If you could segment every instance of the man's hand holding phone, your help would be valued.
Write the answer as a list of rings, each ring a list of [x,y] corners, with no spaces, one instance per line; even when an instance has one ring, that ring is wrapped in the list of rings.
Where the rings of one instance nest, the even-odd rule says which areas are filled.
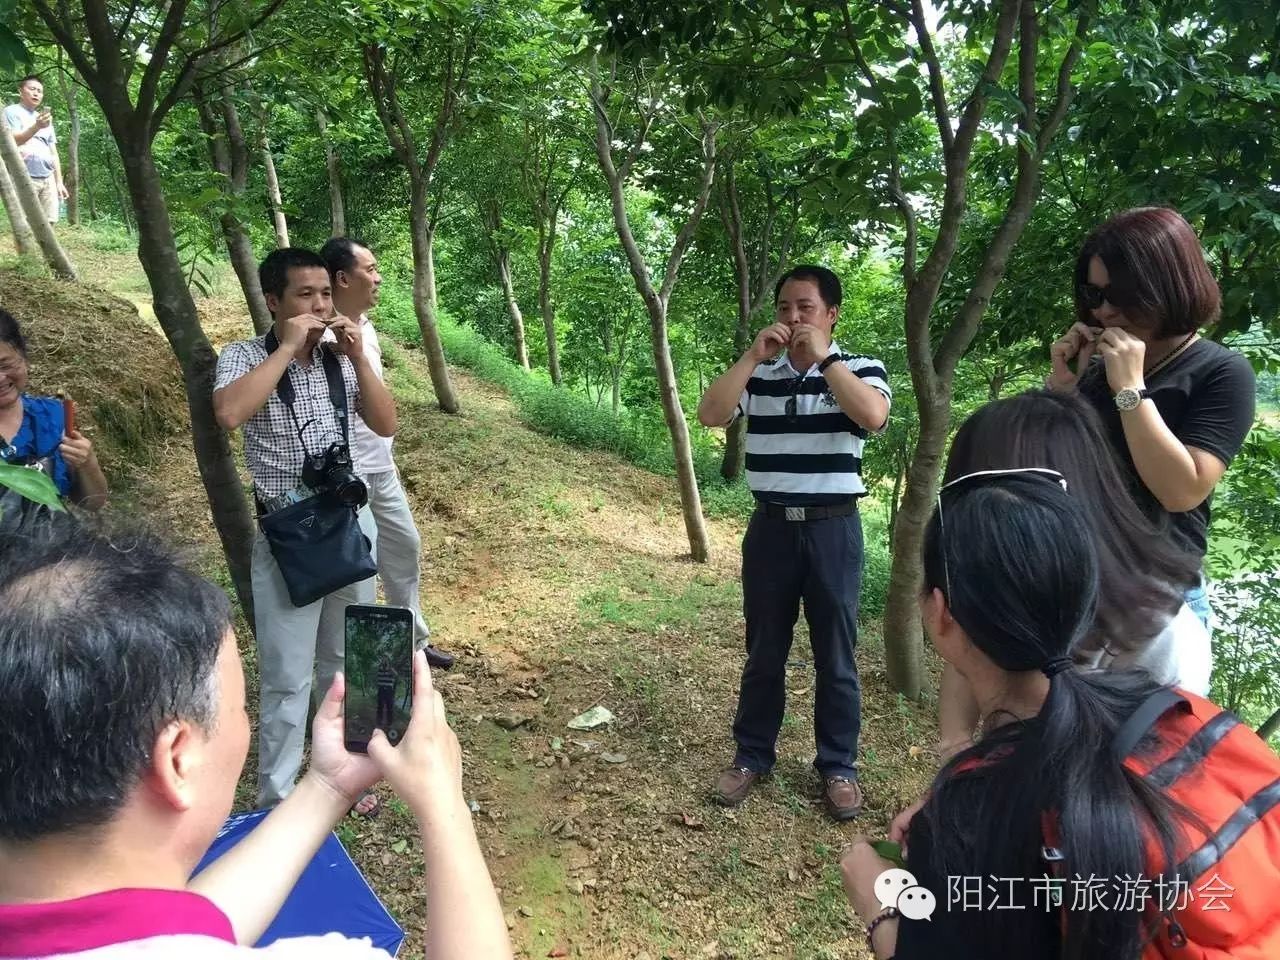
[[[448,725],[441,696],[434,688],[425,652],[416,650],[413,657],[413,701],[410,721],[398,745],[393,747],[381,729],[375,730],[368,744],[368,757],[397,794],[414,813],[420,823],[429,824],[443,818],[449,818],[465,805],[462,789],[461,750],[455,734]]]

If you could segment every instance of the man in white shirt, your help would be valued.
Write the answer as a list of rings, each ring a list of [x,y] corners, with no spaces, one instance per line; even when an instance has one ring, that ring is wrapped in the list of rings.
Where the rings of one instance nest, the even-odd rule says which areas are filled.
[[[378,436],[357,414],[351,427],[354,465],[368,486],[369,506],[377,527],[376,558],[379,576],[387,604],[408,608],[414,615],[415,643],[425,648],[429,664],[436,668],[449,669],[455,658],[429,644],[430,631],[421,612],[421,540],[392,456],[393,438]],[[378,302],[381,279],[375,257],[368,248],[343,236],[328,240],[319,253],[329,269],[335,313],[358,321],[362,333],[365,353],[380,379],[383,374],[382,351],[376,330],[367,314]]]
[[[63,182],[50,110],[40,110],[45,90],[42,83],[36,75],[28,75],[19,82],[20,102],[6,107],[4,111],[4,122],[14,137],[49,223],[57,223],[60,211],[59,202],[70,196]]]
[[[376,730],[365,755],[348,753],[343,738],[344,679],[339,672],[314,718],[310,768],[292,792],[246,837],[195,878],[189,877],[229,814],[250,741],[244,678],[228,600],[219,588],[180,567],[155,543],[117,535],[109,541],[60,521],[19,550],[0,551],[0,826],[0,958],[244,960],[390,960],[384,951],[324,929],[253,949],[326,837],[362,792],[384,777],[418,821],[425,864],[419,893],[426,897],[426,954],[434,960],[510,960],[512,953],[503,914],[479,847],[461,787],[460,752],[423,656],[415,656],[412,718],[397,747]]]

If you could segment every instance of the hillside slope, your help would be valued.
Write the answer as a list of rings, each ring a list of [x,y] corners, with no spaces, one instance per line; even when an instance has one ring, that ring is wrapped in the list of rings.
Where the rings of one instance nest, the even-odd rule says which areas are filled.
[[[865,709],[862,775],[869,808],[856,827],[828,823],[812,789],[812,674],[802,626],[788,683],[790,700],[775,777],[739,811],[723,811],[706,800],[716,773],[731,756],[729,730],[742,660],[741,594],[737,576],[741,523],[712,520],[713,560],[707,566],[690,563],[674,483],[601,454],[570,448],[520,425],[505,395],[455,368],[463,414],[446,416],[435,405],[421,354],[391,345],[388,374],[401,412],[397,456],[425,540],[425,609],[438,644],[461,654],[458,668],[438,680],[464,748],[468,795],[479,805],[478,827],[520,951],[526,956],[641,957],[863,957],[840,890],[835,858],[855,832],[881,833],[890,817],[920,790],[932,768],[922,747],[934,738],[931,719],[887,692],[875,629],[869,629],[860,650]],[[0,270],[0,301],[31,329],[39,389],[67,388],[85,404],[109,474],[125,492],[123,505],[200,547],[208,573],[224,577],[185,434],[185,406],[164,338],[124,302],[90,286],[76,287]],[[408,811],[393,801],[377,822],[347,821],[339,831],[373,883],[412,934],[402,956],[421,956],[422,868]],[[201,303],[211,337],[222,343],[249,328],[241,307],[231,298]],[[136,290],[137,261],[125,254],[81,265],[91,280]],[[568,719],[598,703],[617,715],[612,727],[583,734],[565,729]],[[241,648],[252,673],[253,640],[245,633]],[[117,437],[114,422],[146,425]]]

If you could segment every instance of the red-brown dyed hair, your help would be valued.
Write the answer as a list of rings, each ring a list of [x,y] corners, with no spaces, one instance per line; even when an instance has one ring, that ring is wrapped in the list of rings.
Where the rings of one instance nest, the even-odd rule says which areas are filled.
[[[1110,284],[1125,298],[1124,312],[1138,322],[1155,328],[1157,337],[1165,338],[1188,333],[1217,321],[1220,309],[1220,289],[1206,262],[1203,249],[1192,227],[1176,210],[1160,207],[1140,207],[1121,212],[1094,229],[1087,237],[1075,265],[1075,304],[1078,320],[1092,325],[1090,312],[1081,299],[1080,287],[1087,282],[1090,259],[1098,255],[1108,271]]]

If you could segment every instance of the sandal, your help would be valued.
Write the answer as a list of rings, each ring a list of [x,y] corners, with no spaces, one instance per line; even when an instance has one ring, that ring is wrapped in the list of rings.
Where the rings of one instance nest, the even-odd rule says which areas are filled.
[[[362,818],[370,820],[376,819],[380,813],[382,808],[380,800],[374,791],[365,791],[349,809],[348,815]],[[360,805],[370,798],[374,801],[373,806],[363,812],[357,809]]]

